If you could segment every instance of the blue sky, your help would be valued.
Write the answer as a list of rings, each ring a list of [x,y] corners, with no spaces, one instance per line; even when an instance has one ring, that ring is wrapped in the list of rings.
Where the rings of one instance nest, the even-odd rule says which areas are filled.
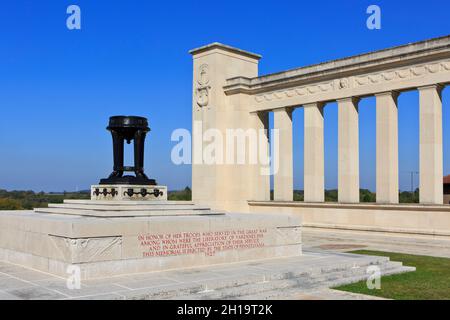
[[[47,0],[35,1],[15,0],[2,3],[0,10],[0,188],[54,191],[84,189],[110,173],[112,164],[110,136],[105,129],[109,115],[134,114],[148,117],[152,130],[148,138],[145,166],[150,176],[174,190],[191,184],[189,166],[175,166],[170,162],[171,132],[177,128],[191,129],[191,96],[192,64],[188,49],[217,41],[261,54],[260,75],[444,35],[450,34],[450,2],[443,0],[415,1],[246,1],[155,1]],[[400,175],[400,188],[408,190],[410,186],[409,170],[418,171],[418,92],[408,92],[399,97]],[[375,189],[375,99],[369,98],[360,102],[360,131],[361,187]],[[325,152],[326,188],[334,188],[337,184],[337,111],[335,103],[325,108]],[[294,112],[294,158],[295,188],[303,188],[303,112],[299,109]],[[450,173],[450,88],[443,93],[444,140],[444,173]],[[366,29],[366,8],[372,4],[380,5],[382,12],[382,30]],[[81,7],[81,30],[67,30],[66,25],[66,9],[71,3]]]

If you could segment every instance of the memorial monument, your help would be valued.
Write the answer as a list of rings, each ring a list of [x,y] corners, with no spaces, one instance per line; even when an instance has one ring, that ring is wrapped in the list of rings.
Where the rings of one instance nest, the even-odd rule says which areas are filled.
[[[101,179],[99,185],[95,185],[91,187],[91,193],[94,200],[103,200],[107,199],[114,200],[146,200],[150,198],[162,200],[167,200],[167,188],[164,186],[156,186],[156,180],[148,178],[144,172],[144,146],[146,135],[150,130],[147,119],[143,117],[131,116],[112,116],[109,121],[109,126],[106,128],[111,132],[113,143],[113,160],[114,162],[113,171],[107,179]],[[134,167],[124,166],[124,140],[129,144],[134,140]],[[135,176],[128,175],[124,176],[124,172],[134,172]]]
[[[190,201],[167,201],[167,187],[157,185],[155,180],[148,178],[144,172],[144,144],[146,135],[149,130],[147,119],[133,116],[116,116],[110,118],[109,126],[113,139],[114,169],[110,176],[91,188],[91,200],[66,200],[61,204],[49,204],[49,208],[38,208],[33,211],[5,211],[0,214],[0,260],[61,276],[67,276],[69,266],[79,266],[82,279],[100,278],[128,274],[201,266],[302,255],[300,218],[282,214],[245,214],[218,212]],[[123,165],[123,151],[124,141],[130,143],[134,139],[134,168]],[[123,176],[126,171],[133,171],[136,176]]]

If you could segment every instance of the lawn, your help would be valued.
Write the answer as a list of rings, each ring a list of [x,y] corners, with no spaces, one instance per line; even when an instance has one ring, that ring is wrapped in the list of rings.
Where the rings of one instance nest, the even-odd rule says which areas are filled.
[[[404,300],[411,299],[417,300],[440,299],[450,299],[450,259],[446,258],[432,257],[388,252],[361,250],[357,250],[350,253],[381,256],[387,256],[393,261],[401,261],[406,266],[412,266],[416,267],[416,271],[402,274],[386,276],[382,276],[381,281],[381,289],[368,289],[365,280],[357,283],[336,287],[334,289],[356,293],[360,293],[370,295],[392,299],[400,299]]]

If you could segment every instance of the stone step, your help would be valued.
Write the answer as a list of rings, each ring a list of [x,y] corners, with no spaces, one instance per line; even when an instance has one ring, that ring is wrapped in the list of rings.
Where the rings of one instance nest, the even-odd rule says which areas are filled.
[[[178,204],[150,204],[147,202],[143,202],[139,204],[133,205],[129,205],[115,204],[111,202],[107,204],[79,204],[65,203],[59,204],[51,203],[47,206],[50,208],[56,208],[75,209],[88,210],[111,211],[139,211],[174,210],[210,210],[209,207],[192,204],[188,205]]]
[[[356,262],[348,262],[348,259],[341,262],[335,260],[331,267],[328,261],[323,262],[318,261],[308,266],[306,263],[302,262],[296,265],[292,264],[276,264],[274,270],[268,270],[267,266],[259,272],[252,271],[251,273],[242,275],[243,279],[247,281],[240,284],[245,284],[255,282],[256,280],[261,281],[268,281],[281,280],[304,277],[317,279],[325,275],[342,273],[343,272],[352,272],[355,270],[363,270],[365,271],[368,266],[373,265],[382,266],[388,264],[393,264],[393,266],[400,266],[403,264],[396,262],[394,263],[389,261],[389,258],[385,257],[366,257]],[[252,275],[258,278],[251,278]],[[354,268],[356,263],[358,268]],[[210,284],[209,288],[213,288]]]
[[[385,257],[367,257],[356,262],[347,262],[337,263],[332,266],[326,265],[321,265],[319,262],[308,267],[306,266],[301,266],[301,268],[295,269],[291,266],[285,270],[281,267],[277,270],[280,270],[270,275],[270,280],[279,279],[285,279],[286,274],[287,275],[292,278],[304,276],[313,277],[320,277],[321,275],[334,273],[341,272],[346,272],[354,270],[356,266],[359,269],[364,269],[371,265],[382,265],[389,262],[389,258]]]
[[[150,201],[142,200],[116,200],[112,201],[104,200],[93,200],[65,199],[64,202],[66,204],[90,205],[92,204],[101,205],[110,205],[113,203],[119,205],[131,206],[135,205],[139,205],[143,204],[150,205],[154,204],[155,205],[195,205],[194,201],[183,201],[161,200],[154,200]]]
[[[358,278],[361,276],[366,280],[369,275],[367,272],[367,266],[361,268],[344,271],[327,274],[321,276],[314,279],[315,283],[323,284],[324,283],[330,286],[334,286],[352,283],[347,280],[355,277]],[[389,270],[399,270],[407,267],[403,267],[401,262],[389,262],[377,265],[380,268],[380,272],[384,275],[391,274]],[[405,269],[405,272],[412,271],[408,269]]]
[[[357,276],[349,277],[345,278],[338,281],[326,283],[324,287],[323,286],[303,287],[298,287],[294,286],[281,290],[277,288],[273,290],[266,291],[257,293],[253,293],[249,295],[243,295],[235,298],[241,300],[258,300],[289,299],[296,296],[300,294],[308,295],[309,292],[313,292],[319,289],[328,288],[332,288],[338,286],[367,280],[367,275],[355,275]],[[394,268],[382,271],[383,276],[394,274],[398,274],[406,272],[415,271],[415,268],[411,267],[406,267],[402,267]]]
[[[81,216],[102,217],[106,218],[121,217],[154,216],[168,216],[209,215],[223,215],[223,213],[217,212],[213,212],[208,209],[191,209],[177,210],[179,209],[167,210],[163,209],[157,210],[138,210],[112,211],[91,210],[81,209],[58,208],[37,208],[33,211],[37,213],[55,214],[74,215]]]
[[[237,298],[244,297],[248,295],[252,297],[263,292],[278,291],[294,287],[300,290],[305,290],[317,287],[325,287],[333,285],[339,281],[342,283],[349,283],[357,281],[367,278],[366,267],[373,265],[379,265],[382,274],[386,274],[410,271],[414,269],[402,267],[401,263],[391,262],[385,257],[363,257],[357,262],[358,268],[354,268],[354,263],[337,263],[332,266],[327,267],[319,263],[314,267],[307,267],[300,265],[284,270],[281,266],[280,270],[263,270],[259,273],[252,272],[252,273],[213,279],[193,284],[178,284],[170,288],[153,288],[144,292],[129,293],[127,298],[136,299],[218,299]]]
[[[331,273],[325,277],[319,278],[294,278],[256,283],[240,286],[224,288],[218,290],[204,291],[193,294],[180,297],[176,297],[176,299],[244,299],[257,300],[278,298],[320,288],[327,288],[356,282],[367,279],[368,275],[365,271],[347,274],[336,272]],[[382,275],[396,274],[416,270],[408,267],[400,267],[396,264],[388,264],[379,267]]]
[[[268,291],[283,291],[289,288],[296,288],[300,290],[310,290],[315,288],[328,287],[336,285],[345,284],[367,279],[366,268],[359,268],[361,269],[349,271],[351,270],[333,272],[317,277],[310,277],[306,276],[289,278],[278,280],[268,281],[240,286],[224,288],[206,293],[197,293],[198,299],[230,299],[248,295],[249,296]],[[389,263],[384,265],[379,266],[382,274],[386,274],[392,270],[398,269],[397,265],[390,266]]]

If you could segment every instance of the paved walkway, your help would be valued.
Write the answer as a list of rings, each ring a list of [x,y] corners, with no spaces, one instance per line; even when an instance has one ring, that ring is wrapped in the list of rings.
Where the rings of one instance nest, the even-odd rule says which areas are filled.
[[[340,252],[363,249],[382,251],[406,253],[411,254],[450,258],[450,240],[441,237],[423,236],[418,235],[414,237],[410,235],[390,234],[379,232],[369,232],[325,229],[313,228],[303,228],[302,233],[302,239],[306,248],[313,248]]]
[[[207,267],[138,274],[102,279],[81,281],[81,289],[68,289],[66,279],[0,261],[0,299],[168,299],[226,299],[230,298],[245,299],[350,299],[366,298],[326,289],[332,286],[364,279],[367,275],[366,268],[377,264],[383,272],[399,273],[411,270],[382,257],[377,257],[321,251],[315,251],[306,251],[303,256],[280,259],[273,259]]]

